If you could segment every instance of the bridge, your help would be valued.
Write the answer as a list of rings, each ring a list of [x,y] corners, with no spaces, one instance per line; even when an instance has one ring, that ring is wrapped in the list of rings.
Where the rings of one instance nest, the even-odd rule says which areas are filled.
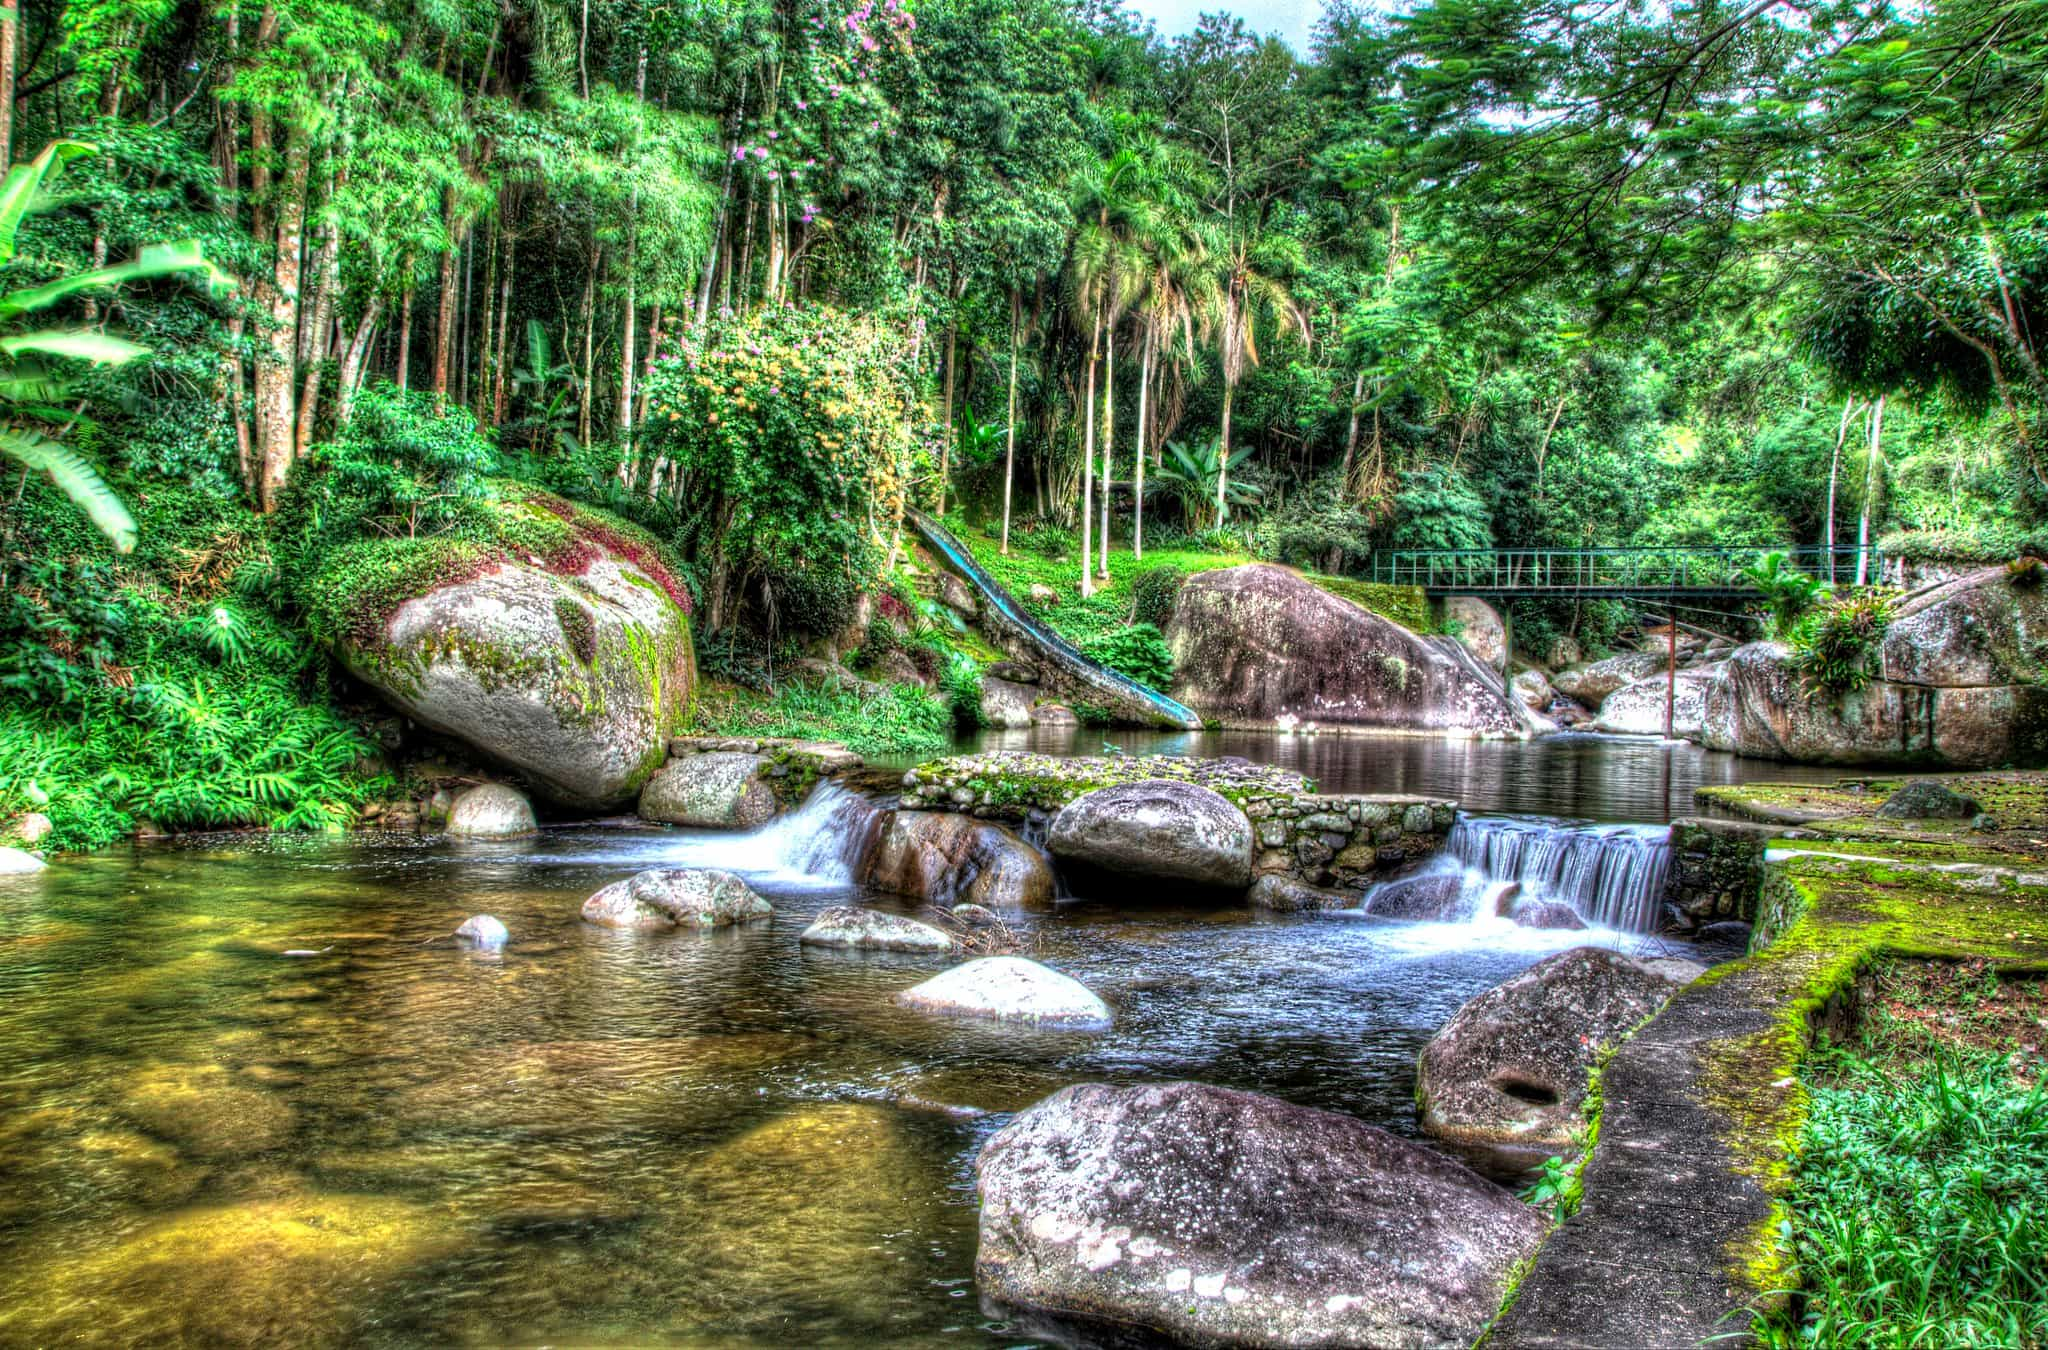
[[[1396,550],[1376,552],[1370,560],[1366,579],[1387,584],[1419,587],[1432,597],[1469,596],[1492,599],[1730,599],[1756,596],[1741,574],[1772,552],[1782,553],[1788,566],[1844,585],[1855,580],[1859,553],[1867,558],[1866,577],[1878,576],[1880,558],[1875,548],[1706,547],[1454,550]]]

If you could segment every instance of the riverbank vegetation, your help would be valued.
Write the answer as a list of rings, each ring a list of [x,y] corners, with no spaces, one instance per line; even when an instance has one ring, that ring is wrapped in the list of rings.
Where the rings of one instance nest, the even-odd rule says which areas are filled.
[[[1567,5],[1437,0],[1394,14],[1334,3],[1302,52],[1220,15],[1169,37],[1126,7],[963,0],[411,7],[372,1],[27,6],[0,57],[0,154],[58,165],[64,180],[21,225],[0,289],[35,301],[6,343],[12,476],[0,505],[0,708],[13,749],[0,769],[0,816],[59,795],[59,844],[102,843],[126,824],[339,824],[376,780],[364,697],[322,645],[385,612],[407,589],[505,555],[567,557],[579,529],[628,540],[690,611],[717,714],[826,729],[861,714],[783,685],[822,651],[883,657],[874,619],[929,657],[891,665],[888,725],[919,729],[971,708],[973,638],[919,632],[902,514],[913,506],[963,522],[1001,577],[1058,591],[1048,617],[1114,665],[1159,682],[1164,577],[1255,556],[1314,571],[1368,603],[1371,560],[1400,549],[1721,545],[1796,548],[1884,541],[1902,555],[2007,557],[2032,546],[2048,495],[2041,454],[2048,161],[2039,139],[2048,42],[2035,0],[1584,15]],[[1539,658],[1560,635],[1597,651],[1636,617],[1603,603],[1527,607],[1514,632]],[[1823,684],[1857,678],[1839,655],[1820,658]]]
[[[2044,1078],[2048,1008],[2039,978],[2003,977],[1984,962],[1938,963],[1881,962],[1868,979],[1867,1007],[1855,1040],[1820,1051],[1805,1071],[1812,1098],[1795,1163],[1788,1238],[1795,1247],[1802,1286],[1789,1312],[1761,1327],[1766,1344],[1813,1346],[1892,1344],[2031,1345],[2048,1338],[2048,1077]]]

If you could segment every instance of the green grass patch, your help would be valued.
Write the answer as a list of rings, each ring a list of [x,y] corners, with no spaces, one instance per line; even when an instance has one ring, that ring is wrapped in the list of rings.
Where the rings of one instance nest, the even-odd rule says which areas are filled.
[[[787,737],[835,741],[868,758],[942,752],[952,745],[954,718],[947,702],[910,684],[890,684],[873,694],[853,689],[804,687],[785,682],[769,694],[733,686],[707,686],[698,694],[691,731],[696,734],[762,737]]]
[[[1772,1346],[2040,1346],[2048,1343],[2048,1080],[2041,1071],[2038,987],[2016,1007],[2020,1046],[1998,1047],[1972,1031],[1996,1022],[1981,1013],[1984,1002],[2001,1002],[1998,975],[1979,963],[1974,977],[1946,984],[1899,974],[1908,963],[1886,963],[1875,984],[1893,995],[1903,983],[1907,1003],[1888,996],[1866,1015],[1856,1042],[1817,1053],[1803,1071],[1811,1099],[1795,1162],[1785,1228],[1801,1274],[1801,1293],[1782,1313],[1759,1326],[1760,1339]]]

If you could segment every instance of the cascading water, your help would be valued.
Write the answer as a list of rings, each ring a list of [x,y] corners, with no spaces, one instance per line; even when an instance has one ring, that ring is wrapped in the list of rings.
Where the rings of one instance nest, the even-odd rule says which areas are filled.
[[[866,798],[833,781],[819,784],[799,807],[759,829],[742,834],[693,833],[664,843],[663,865],[717,868],[790,885],[837,887],[852,884],[854,869],[880,821],[880,814]]]
[[[1522,903],[1551,901],[1569,905],[1587,924],[1642,934],[1656,930],[1671,854],[1668,827],[1641,825],[1594,825],[1521,817],[1460,817],[1441,850],[1417,876],[1457,877],[1459,903],[1446,909],[1479,922],[1496,922],[1509,887],[1516,888],[1515,901]]]

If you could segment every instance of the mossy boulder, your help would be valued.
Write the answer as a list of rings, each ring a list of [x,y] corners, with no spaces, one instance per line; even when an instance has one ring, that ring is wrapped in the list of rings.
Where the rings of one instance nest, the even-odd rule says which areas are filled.
[[[1551,957],[1466,1003],[1426,1045],[1419,1058],[1416,1093],[1423,1132],[1492,1156],[1507,1165],[1528,1164],[1574,1148],[1574,1134],[1585,1127],[1582,1112],[1590,1071],[1603,1048],[1619,1041],[1664,1005],[1676,986],[1668,976],[1602,947],[1578,947]]]
[[[1456,732],[1481,736],[1521,736],[1531,731],[1528,715],[1483,667],[1452,639],[1429,639],[1320,588],[1285,568],[1265,563],[1195,574],[1182,588],[1166,637],[1174,656],[1173,696],[1196,712],[1229,725],[1270,727],[1281,716],[1319,724]]]
[[[597,926],[633,929],[711,928],[764,919],[772,915],[772,906],[737,876],[716,869],[651,869],[607,886],[590,896],[582,907],[582,919]]]
[[[520,771],[548,796],[578,808],[607,808],[626,802],[663,763],[668,739],[685,716],[695,674],[687,616],[674,594],[633,560],[595,546],[567,562],[495,558],[446,579],[435,579],[397,604],[380,624],[352,627],[339,638],[339,651],[349,670],[418,722],[463,740],[485,754]]]
[[[1540,1212],[1450,1158],[1353,1118],[1251,1093],[1186,1082],[1133,1087],[1086,1084],[1062,1090],[1020,1114],[984,1146],[977,1161],[980,1221],[976,1276],[981,1290],[1000,1304],[1083,1324],[1079,1336],[1049,1336],[1060,1343],[1098,1343],[1091,1331],[1114,1327],[1116,1342],[1258,1347],[1307,1346],[1463,1347],[1473,1343],[1497,1311],[1517,1265],[1533,1255],[1546,1227]]]
[[[1934,765],[1970,768],[2033,762],[2048,755],[2048,686],[2039,682],[2048,656],[2048,590],[2001,567],[1982,569],[1915,594],[1902,602],[1876,653],[1874,677],[1861,689],[1834,696],[1812,688],[1795,667],[1788,646],[1762,642],[1737,649],[1708,695],[1701,737],[1707,746],[1744,755],[1812,763]]]
[[[637,813],[646,820],[700,828],[725,829],[750,829],[765,824],[780,812],[779,802],[766,776],[771,763],[762,756],[744,752],[717,751],[679,756],[670,761],[642,787]]]
[[[1048,836],[1048,849],[1081,880],[1103,877],[1172,882],[1210,889],[1243,891],[1252,881],[1253,829],[1245,812],[1220,793],[1200,784],[1167,779],[1154,779],[1099,788],[1066,804],[1053,819]]]

